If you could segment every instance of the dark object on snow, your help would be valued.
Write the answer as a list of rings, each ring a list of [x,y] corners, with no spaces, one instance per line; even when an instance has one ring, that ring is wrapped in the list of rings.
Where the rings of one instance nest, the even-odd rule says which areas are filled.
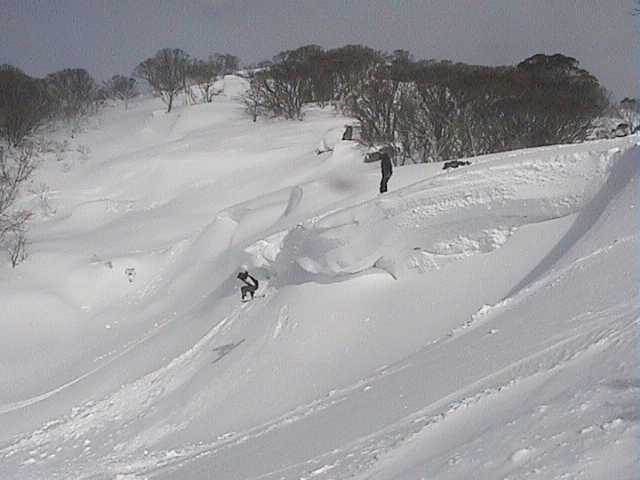
[[[450,168],[457,168],[461,166],[464,166],[471,165],[471,161],[465,161],[454,160],[450,161],[446,161],[443,166],[443,170],[446,170]]]
[[[620,123],[611,132],[613,136],[618,137],[623,137],[628,135],[633,132],[631,132],[631,128],[629,124],[625,123]]]
[[[135,268],[126,268],[124,272],[129,282],[129,283],[133,283],[134,279],[136,275],[136,271]]]
[[[387,185],[389,180],[393,173],[393,167],[392,162],[390,157],[386,151],[379,152],[379,156],[381,165],[381,174],[382,176],[380,186],[380,193],[384,193],[387,192]]]
[[[349,125],[347,125],[343,134],[342,139],[342,140],[346,140],[350,141],[353,140],[353,126]]]
[[[378,152],[370,152],[372,153],[367,153],[364,157],[364,163],[372,163],[376,162],[380,160],[380,153]]]
[[[259,284],[258,280],[252,276],[246,270],[240,271],[236,277],[246,284],[241,287],[241,298],[244,302],[246,294],[248,293],[252,300],[256,291],[258,290]]]

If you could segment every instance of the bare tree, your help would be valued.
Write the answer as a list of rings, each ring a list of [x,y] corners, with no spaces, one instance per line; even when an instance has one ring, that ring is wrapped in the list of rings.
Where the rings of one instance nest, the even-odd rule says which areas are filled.
[[[380,64],[384,63],[384,55],[368,47],[360,45],[349,45],[331,50],[326,53],[327,65],[326,69],[330,72],[332,80],[333,100],[340,101],[350,96],[352,93],[360,88],[364,82],[371,78],[373,74]]]
[[[128,102],[140,94],[137,88],[135,78],[123,76],[124,75],[115,75],[103,84],[104,92],[107,98],[123,101],[125,106],[125,110],[128,109]]]
[[[27,247],[28,243],[24,229],[25,228],[16,228],[7,235],[4,242],[12,267],[15,268],[27,258]]]
[[[147,59],[140,63],[135,69],[134,74],[136,77],[146,80],[154,91],[168,105],[167,113],[171,112],[174,99],[179,92],[185,88],[187,74],[189,69],[190,61],[189,55],[180,49],[172,49],[166,48],[158,51],[154,56]]]
[[[534,138],[532,138],[529,146],[535,146],[579,141],[585,139],[592,125],[594,119],[603,114],[610,104],[609,95],[594,76],[579,67],[579,63],[576,59],[559,54],[549,56],[539,54],[528,58],[518,65],[516,74],[523,74],[522,83],[526,91],[522,98],[526,99],[522,108],[535,120]]]
[[[32,145],[23,142],[19,147],[0,147],[0,244],[6,248],[10,255],[11,260],[14,267],[26,257],[26,248],[25,227],[26,223],[31,216],[31,212],[14,208],[20,188],[31,176],[37,165],[37,159]]]
[[[387,55],[355,44],[326,52],[315,44],[279,53],[273,61],[249,74],[250,88],[244,98],[247,109],[255,121],[258,115],[280,116],[291,119],[302,119],[303,104],[310,102],[326,103],[330,101],[360,122],[362,140],[369,144],[393,145],[400,161],[440,161],[518,148],[580,141],[586,138],[593,122],[609,104],[608,95],[594,76],[580,67],[577,59],[559,54],[551,55],[537,54],[526,59],[516,66],[490,67],[440,61],[415,61],[409,51],[399,50]]]
[[[347,111],[361,122],[363,139],[371,144],[394,144],[400,151],[401,161],[440,161],[518,148],[580,141],[586,137],[594,119],[601,115],[608,104],[608,96],[595,77],[580,68],[577,60],[561,55],[534,55],[516,67],[488,67],[428,61],[413,62],[408,52],[396,51],[350,94],[346,103]]]
[[[635,131],[640,124],[640,104],[636,98],[625,97],[619,104],[617,109],[617,113],[624,121],[628,125],[631,131]]]
[[[236,56],[229,54],[214,53],[209,59],[210,62],[214,62],[219,68],[219,75],[228,75],[233,73],[239,69],[240,59]]]
[[[43,81],[29,77],[20,70],[9,65],[1,65],[0,70],[0,136],[16,147],[19,144],[47,120],[51,112],[52,102],[48,94]]]
[[[251,87],[245,98],[247,107],[252,116],[261,115],[280,116],[292,119],[299,119],[303,117],[302,108],[305,103],[315,102],[322,106],[329,102],[339,104],[357,90],[360,91],[369,81],[372,75],[380,70],[380,66],[385,60],[383,55],[368,48],[357,45],[353,45],[325,52],[319,45],[307,45],[296,49],[284,51],[275,56],[272,62],[263,62],[250,76]]]
[[[302,108],[305,102],[310,100],[312,93],[310,67],[304,60],[305,52],[303,47],[295,51],[282,52],[275,57],[273,65],[255,72],[250,81],[250,89],[246,97],[245,104],[250,105],[255,113],[290,119],[303,119]]]
[[[346,100],[348,110],[354,117],[360,121],[363,139],[371,144],[382,143],[393,143],[396,139],[397,128],[403,104],[405,91],[402,87],[403,82],[391,78],[382,64],[371,79],[363,84],[356,90],[352,92]]]
[[[214,97],[217,93],[214,88],[214,84],[223,70],[222,66],[214,57],[210,57],[208,61],[199,60],[195,60],[190,64],[187,75],[189,80],[189,83],[194,85],[199,89],[203,103],[211,103]]]
[[[78,68],[66,69],[47,75],[46,80],[50,94],[55,100],[55,105],[56,113],[66,120],[74,120],[96,111],[97,107],[98,92],[98,88],[96,83],[89,73],[84,69]]]
[[[262,72],[253,70],[246,73],[245,77],[249,82],[250,87],[245,93],[242,98],[247,113],[251,115],[253,122],[257,121],[258,116],[264,114],[262,111],[262,95],[259,87],[256,83],[256,76]]]
[[[403,117],[403,128],[408,132],[406,141],[409,147],[413,147],[413,151],[409,152],[410,156],[416,156],[420,162],[441,161],[456,156],[456,119],[461,110],[449,88],[443,85],[425,82],[418,82],[415,87],[415,107],[413,115]],[[407,150],[406,146],[403,150]]]

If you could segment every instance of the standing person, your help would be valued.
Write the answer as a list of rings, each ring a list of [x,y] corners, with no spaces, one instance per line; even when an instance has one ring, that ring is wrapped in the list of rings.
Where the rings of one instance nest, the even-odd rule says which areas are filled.
[[[393,167],[392,162],[387,150],[383,150],[379,153],[381,165],[381,172],[382,178],[380,184],[380,194],[387,192],[387,185],[389,180],[392,175],[393,171]]]
[[[245,297],[248,293],[253,300],[254,294],[258,290],[259,284],[258,280],[256,278],[249,274],[247,268],[243,266],[237,276],[244,284],[241,288],[241,297],[242,301],[246,301]]]
[[[353,140],[353,126],[349,125],[346,125],[345,128],[342,138],[343,141],[349,141]]]

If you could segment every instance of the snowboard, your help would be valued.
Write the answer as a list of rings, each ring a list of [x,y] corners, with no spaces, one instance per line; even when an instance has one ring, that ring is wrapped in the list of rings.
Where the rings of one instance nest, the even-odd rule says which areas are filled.
[[[260,298],[264,298],[266,295],[263,293],[259,294],[255,294],[253,298],[249,298],[241,299],[241,303],[245,303],[249,302],[254,299]]]

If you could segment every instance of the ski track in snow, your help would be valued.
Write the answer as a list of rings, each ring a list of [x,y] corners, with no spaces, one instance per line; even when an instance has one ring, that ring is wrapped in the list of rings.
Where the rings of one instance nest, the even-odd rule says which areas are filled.
[[[379,432],[375,432],[366,438],[357,440],[353,444],[279,471],[270,472],[255,478],[268,479],[334,478],[338,469],[342,479],[368,470],[384,455],[404,445],[425,429],[448,419],[451,415],[485,401],[522,382],[562,368],[577,358],[595,349],[602,349],[623,339],[637,326],[637,321],[629,322],[628,318],[638,315],[638,310],[634,303],[613,306],[608,309],[581,315],[567,321],[579,325],[570,336],[557,340],[533,354],[479,380],[462,390],[451,394]],[[332,391],[327,398],[301,407],[274,422],[253,431],[234,434],[234,440],[194,447],[180,452],[161,452],[148,463],[153,467],[138,466],[144,474],[152,474],[157,469],[171,468],[177,462],[181,467],[186,462],[206,456],[219,454],[225,449],[237,446],[312,415],[317,412],[347,401],[349,396],[358,391],[370,391],[380,380],[412,367],[411,358],[385,368],[378,373],[344,389]],[[463,325],[426,347],[425,351],[474,326],[478,317],[484,320],[498,308],[512,307],[523,299],[534,294],[542,288],[551,288],[559,281],[595,258],[636,239],[635,234],[617,240],[586,255],[576,259],[567,266],[552,273],[495,306],[481,309],[472,321]],[[516,463],[525,458],[524,451],[514,453]],[[279,321],[274,336],[283,327]],[[611,318],[621,318],[612,325]],[[585,326],[596,325],[585,331]]]
[[[441,399],[378,432],[357,440],[339,449],[282,470],[265,474],[257,478],[333,478],[334,472],[339,471],[341,476],[351,476],[369,469],[384,455],[406,443],[426,429],[449,418],[457,412],[487,400],[525,380],[558,368],[590,350],[618,340],[630,325],[622,329],[598,326],[584,332],[585,317],[581,317],[581,332],[547,346],[534,354]],[[63,444],[67,442],[79,442],[82,437],[112,421],[126,422],[150,407],[159,396],[167,395],[174,391],[208,360],[203,357],[204,347],[209,345],[217,333],[234,322],[245,309],[252,307],[250,303],[241,306],[215,326],[191,348],[160,369],[123,388],[104,400],[75,409],[69,418],[55,421],[28,437],[1,449],[0,454],[7,461],[21,452],[33,454],[21,462],[26,466],[36,465],[56,454],[45,449],[48,444]],[[329,396],[300,407],[269,423],[244,432],[237,433],[213,443],[158,452],[147,452],[143,461],[136,455],[128,457],[127,451],[135,450],[134,446],[119,446],[116,457],[102,459],[103,466],[97,471],[88,470],[75,478],[90,478],[105,471],[147,475],[159,470],[165,472],[199,458],[223,453],[225,449],[236,447],[347,401],[355,392],[368,391],[386,378],[412,367],[412,357],[345,388],[332,391]],[[635,235],[623,238],[575,260],[568,266],[547,276],[493,307],[484,308],[472,320],[424,349],[427,350],[469,328],[479,317],[484,319],[498,308],[511,307],[521,299],[548,285],[553,284],[585,263],[615,248],[635,239]],[[273,337],[279,337],[288,322],[288,313],[285,305],[274,328]],[[597,323],[606,312],[592,312],[590,316]],[[524,453],[515,452],[514,461],[523,458]]]
[[[407,443],[426,429],[446,420],[461,411],[486,401],[519,384],[565,367],[573,361],[593,350],[601,350],[634,336],[628,334],[637,327],[637,320],[630,322],[629,318],[638,317],[638,307],[633,303],[612,306],[606,310],[581,315],[567,321],[578,326],[560,339],[553,339],[534,353],[482,378],[460,390],[450,394],[382,430],[355,441],[351,444],[285,469],[267,473],[254,479],[269,479],[333,478],[337,469],[340,478],[347,478],[368,470],[383,456]],[[316,413],[348,401],[351,394],[376,389],[376,384],[413,366],[413,357],[423,354],[442,342],[452,341],[451,337],[467,330],[470,325],[465,325],[397,364],[384,367],[377,373],[343,389],[333,390],[327,397],[302,406],[268,424],[243,432],[238,432],[220,441],[175,450],[152,453],[143,461],[132,459],[117,462],[116,471],[130,471],[153,477],[155,471],[169,472],[191,461],[224,453],[225,449],[236,447],[305,419]],[[562,278],[585,263],[617,246],[633,240],[636,236],[629,236],[575,260],[567,267],[538,281],[533,286],[518,293],[516,297],[505,300],[500,306],[513,306],[520,300],[544,287],[551,288]],[[480,311],[482,318],[492,313],[493,308]],[[283,327],[279,322],[276,333]],[[515,454],[516,459],[522,458],[522,454]]]
[[[236,307],[232,313],[225,317],[213,327],[191,348],[175,358],[159,369],[150,373],[130,384],[122,386],[120,390],[97,402],[91,402],[73,409],[71,414],[67,417],[50,422],[30,435],[8,445],[0,448],[0,458],[9,459],[21,452],[38,452],[39,458],[29,457],[22,464],[29,465],[36,464],[54,454],[47,451],[47,445],[54,444],[62,445],[79,442],[81,437],[105,428],[106,425],[116,423],[125,426],[152,406],[159,397],[166,396],[174,392],[192,376],[209,362],[209,348],[218,333],[232,325],[242,313],[251,310],[255,304],[251,302]],[[19,408],[46,398],[94,373],[92,371],[70,383],[44,395],[14,407]],[[117,445],[117,450],[126,450],[126,445]]]
[[[352,476],[368,470],[384,455],[411,441],[415,436],[461,411],[486,401],[523,382],[562,368],[572,361],[594,349],[603,349],[627,336],[630,329],[636,328],[636,322],[628,323],[629,314],[638,312],[634,304],[615,306],[605,311],[593,312],[568,321],[578,324],[572,334],[552,342],[534,353],[441,399],[437,402],[411,414],[383,430],[359,439],[344,447],[282,470],[267,473],[257,478],[332,478],[337,469],[342,476]],[[113,472],[153,476],[155,471],[166,472],[203,457],[221,454],[226,450],[257,439],[310,417],[314,414],[348,401],[353,393],[374,390],[378,382],[412,367],[414,360],[410,357],[394,365],[383,367],[377,373],[343,389],[334,390],[326,397],[300,407],[267,424],[242,432],[236,432],[215,442],[159,452],[147,452],[143,461],[137,456],[124,459],[119,455],[111,460],[105,459],[107,464],[113,462],[111,468]],[[620,244],[630,241],[631,236],[576,260],[563,270],[538,281],[534,288],[519,292],[518,298],[532,294],[541,288],[548,287],[584,263]],[[184,361],[216,331],[226,325],[226,320],[217,326],[191,350],[172,362]],[[274,337],[286,322],[287,308],[282,308],[283,316],[276,326]],[[518,300],[510,299],[503,304],[511,306]],[[428,346],[421,352],[417,352],[414,357],[434,347]],[[450,334],[434,344],[451,339]],[[622,318],[615,323],[611,318]],[[518,453],[515,458],[523,457]],[[603,327],[603,318],[607,323]]]
[[[172,418],[163,425],[145,423],[165,401],[177,395],[191,380],[244,343],[244,338],[218,347],[215,342],[256,310],[276,305],[276,317],[264,320],[263,337],[280,342],[296,341],[295,334],[302,329],[287,302],[277,304],[279,289],[269,286],[264,297],[235,307],[178,356],[164,360],[161,366],[98,400],[74,407],[68,415],[53,420],[0,446],[0,477],[25,480],[40,478],[127,480],[176,477],[202,461],[217,468],[230,452],[252,452],[251,446],[273,443],[288,429],[316,427],[324,419],[349,419],[359,408],[374,412],[384,395],[395,395],[397,384],[406,389],[383,420],[344,439],[332,448],[316,447],[302,460],[242,477],[257,480],[316,480],[342,478],[374,479],[398,457],[409,453],[413,445],[461,417],[503,403],[512,393],[532,391],[563,371],[581,367],[583,361],[617,349],[633,352],[639,312],[635,299],[614,302],[564,318],[559,328],[546,318],[540,321],[541,338],[533,338],[519,351],[493,351],[484,344],[498,345],[506,331],[515,339],[524,326],[517,309],[559,286],[566,287],[585,269],[634,249],[637,233],[621,236],[564,262],[565,255],[593,225],[585,221],[579,238],[571,238],[559,257],[497,303],[483,306],[467,319],[456,319],[452,329],[402,358],[263,422],[206,440],[163,448],[156,446],[163,438],[187,428],[197,417]],[[310,194],[297,183],[221,209],[213,222],[200,228],[189,238],[172,242],[170,247],[138,252],[142,255],[162,257],[162,267],[152,273],[143,285],[124,297],[127,306],[143,305],[167,288],[181,263],[199,255],[201,245],[219,239],[209,259],[237,247],[279,273],[286,288],[289,276],[303,270],[305,282],[319,278],[335,283],[375,267],[385,268],[395,277],[434,270],[473,255],[499,250],[520,227],[580,213],[598,194],[619,160],[620,148],[605,144],[557,146],[477,158],[474,166],[434,176],[373,200],[348,202],[307,215],[306,220],[294,228],[295,219]],[[201,290],[198,304],[186,313],[166,316],[155,328],[125,344],[121,350],[103,354],[104,363],[46,393],[0,406],[0,415],[38,404],[106,369],[162,331],[164,326],[211,307]],[[181,153],[181,142],[207,139],[208,129],[187,137],[188,122],[179,114],[167,121],[155,115],[147,119],[149,134],[160,128],[171,140],[135,153],[146,158],[160,156],[172,148]],[[78,203],[62,215],[58,241],[68,238],[67,223],[102,210],[100,228],[110,225],[109,214],[130,213],[137,201],[105,198]],[[445,352],[470,351],[487,362],[472,372],[473,356],[459,358],[468,368],[459,384],[452,380],[434,395],[416,381],[448,367]],[[582,426],[577,435],[604,443],[632,431],[634,421],[618,413],[601,422]],[[516,446],[504,455],[505,469],[524,466],[549,453],[529,444]],[[265,236],[241,229],[258,204],[269,212]],[[477,460],[449,451],[445,460],[453,470]],[[113,172],[132,158],[129,153],[109,158]],[[165,197],[148,209],[171,203],[174,199]],[[556,440],[550,436],[536,440],[541,444]],[[597,390],[575,393],[595,397]],[[229,296],[214,297],[224,304]]]
[[[334,478],[335,470],[339,471],[339,478],[347,478],[368,470],[385,454],[404,445],[425,430],[448,419],[453,415],[484,402],[522,383],[564,368],[573,361],[593,350],[605,349],[629,336],[629,331],[637,327],[637,322],[628,322],[623,314],[622,319],[612,324],[598,325],[584,332],[584,325],[577,328],[571,336],[553,342],[535,353],[512,364],[457,391],[385,428],[340,448],[284,469],[266,473],[251,480],[270,479]],[[412,360],[408,359],[397,365],[386,367],[379,373],[341,390],[332,391],[327,397],[301,407],[270,423],[245,432],[234,433],[230,439],[176,450],[148,453],[145,460],[127,459],[117,461],[114,471],[153,476],[155,471],[160,470],[165,474],[183,466],[187,462],[224,453],[225,449],[236,447],[306,418],[318,412],[347,401],[354,392],[374,390],[377,383],[404,370],[412,367]],[[602,324],[602,318],[611,319],[605,312],[593,313],[597,324]],[[638,309],[628,305],[623,309],[625,314]]]

